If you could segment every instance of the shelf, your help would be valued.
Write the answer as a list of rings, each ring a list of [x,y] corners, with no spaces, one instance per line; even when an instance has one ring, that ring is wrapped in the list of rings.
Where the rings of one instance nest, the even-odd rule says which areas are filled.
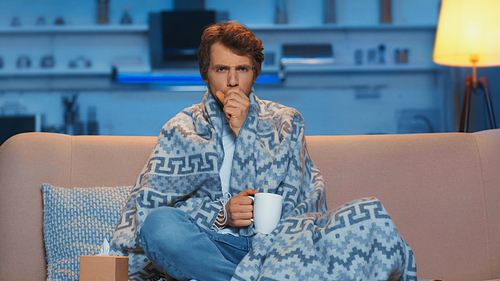
[[[358,31],[366,30],[377,31],[402,31],[400,30],[409,31],[435,31],[438,25],[399,25],[391,24],[369,25],[339,25],[335,24],[313,25],[304,25],[282,24],[256,24],[254,25],[249,25],[248,28],[253,31]]]
[[[0,78],[5,77],[17,77],[19,78],[24,77],[28,78],[35,77],[58,76],[94,76],[111,75],[111,69],[94,69],[90,68],[88,69],[82,68],[80,69],[27,69],[13,70],[7,71],[0,69]]]
[[[146,24],[122,25],[114,24],[103,24],[101,25],[59,25],[33,26],[25,27],[27,26],[13,27],[0,27],[0,35],[5,34],[47,34],[70,33],[140,33],[149,31],[149,26]]]
[[[426,65],[411,65],[407,64],[395,65],[358,65],[360,66],[352,65],[338,65],[333,64],[329,65],[317,65],[313,66],[305,65],[289,65],[285,67],[285,73],[312,73],[316,72],[337,73],[359,73],[382,72],[418,72],[435,71],[439,70],[439,66],[434,64]]]
[[[71,33],[75,32],[82,33],[121,33],[148,32],[150,27],[146,24],[121,25],[117,24],[103,24],[99,25],[56,25],[8,27],[0,27],[0,34],[46,33]],[[338,25],[334,24],[314,25],[275,24],[254,24],[247,27],[253,31],[315,31],[353,31],[360,30],[383,31],[401,30],[410,31],[436,31],[437,25],[395,25],[391,24],[369,25]]]
[[[336,64],[323,66],[300,66],[290,65],[285,68],[285,73],[316,73],[320,72],[325,73],[336,73],[340,74],[345,73],[364,73],[387,72],[430,72],[439,70],[441,66],[435,65],[422,65],[418,66],[404,65],[391,65],[385,66],[375,65],[365,66],[337,65]],[[189,84],[196,83],[203,84],[201,78],[195,69],[191,72],[178,69],[170,73],[161,73],[133,72],[125,72],[123,76],[120,72],[120,79],[126,79],[126,83],[152,83],[156,82],[185,83]],[[85,69],[38,69],[4,70],[0,69],[0,78],[11,77],[26,78],[33,77],[62,76],[93,76],[112,75],[112,69]],[[278,71],[270,69],[262,69],[261,80],[256,82],[265,84],[272,83],[278,83],[277,79],[274,75]],[[272,74],[271,77],[263,74]]]

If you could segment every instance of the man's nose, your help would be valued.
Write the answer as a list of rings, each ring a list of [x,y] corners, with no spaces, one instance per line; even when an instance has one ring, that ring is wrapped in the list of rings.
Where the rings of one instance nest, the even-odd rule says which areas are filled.
[[[227,85],[229,87],[233,87],[238,86],[238,74],[236,70],[232,69],[231,69],[228,74],[227,80],[228,78]]]

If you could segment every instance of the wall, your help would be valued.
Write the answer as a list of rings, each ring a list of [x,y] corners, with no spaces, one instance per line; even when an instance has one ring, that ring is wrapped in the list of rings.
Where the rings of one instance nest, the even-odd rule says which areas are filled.
[[[449,68],[436,66],[431,59],[440,0],[392,0],[393,23],[379,24],[378,0],[336,0],[336,23],[323,24],[323,1],[290,0],[286,2],[288,13],[288,24],[274,24],[275,1],[258,0],[254,1],[205,0],[206,9],[228,12],[229,18],[247,25],[264,43],[266,56],[272,53],[279,58],[282,43],[331,43],[334,49],[335,61],[333,65],[313,68],[301,67],[288,69],[285,81],[277,85],[255,85],[257,95],[262,99],[269,99],[297,108],[305,117],[307,134],[372,134],[453,131],[453,111],[450,106],[453,95]],[[150,71],[148,40],[147,12],[173,9],[173,1],[155,1],[110,0],[109,25],[96,26],[96,5],[95,1],[27,0],[11,0],[0,2],[0,57],[4,57],[4,67],[0,69],[0,115],[41,113],[45,130],[62,132],[64,123],[64,107],[61,99],[76,95],[80,122],[87,123],[89,111],[95,110],[100,134],[119,135],[157,135],[162,125],[184,107],[200,102],[204,91],[202,87],[175,89],[162,85],[146,85],[118,84],[110,79],[111,67],[117,65],[144,72]],[[385,48],[385,63],[367,62],[369,50],[377,50],[382,43]],[[22,54],[29,54],[34,62],[30,69],[15,69],[16,59]],[[87,70],[84,66],[74,69],[68,67],[69,61],[82,56],[92,60],[92,67]],[[50,70],[40,68],[38,61],[47,53],[56,56],[56,66]],[[396,49],[409,49],[409,62],[404,64],[396,63],[394,57]],[[133,26],[120,26],[119,22],[125,6],[130,7],[130,14],[134,21]],[[66,27],[52,27],[56,17],[65,17]],[[277,62],[264,66],[264,72],[273,73],[279,68]],[[43,27],[34,26],[38,16],[44,16],[48,24]],[[10,27],[12,17],[21,17],[21,27]],[[356,65],[355,51],[363,52],[363,64]],[[170,70],[175,73],[196,72],[196,68]]]

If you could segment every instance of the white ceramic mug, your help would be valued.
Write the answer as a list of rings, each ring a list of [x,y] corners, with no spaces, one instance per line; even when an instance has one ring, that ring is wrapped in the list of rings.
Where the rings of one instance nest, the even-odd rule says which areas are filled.
[[[254,195],[254,208],[253,212],[254,218],[254,226],[257,231],[264,234],[268,234],[274,230],[278,223],[281,217],[282,201],[283,197],[279,195],[270,193],[258,193]]]

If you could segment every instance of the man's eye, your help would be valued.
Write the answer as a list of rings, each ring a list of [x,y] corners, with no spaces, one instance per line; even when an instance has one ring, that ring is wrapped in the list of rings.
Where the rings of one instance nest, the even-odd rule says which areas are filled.
[[[247,71],[247,68],[243,67],[239,68],[240,71]]]
[[[219,68],[218,67],[217,72],[221,72],[225,71],[225,68]]]

